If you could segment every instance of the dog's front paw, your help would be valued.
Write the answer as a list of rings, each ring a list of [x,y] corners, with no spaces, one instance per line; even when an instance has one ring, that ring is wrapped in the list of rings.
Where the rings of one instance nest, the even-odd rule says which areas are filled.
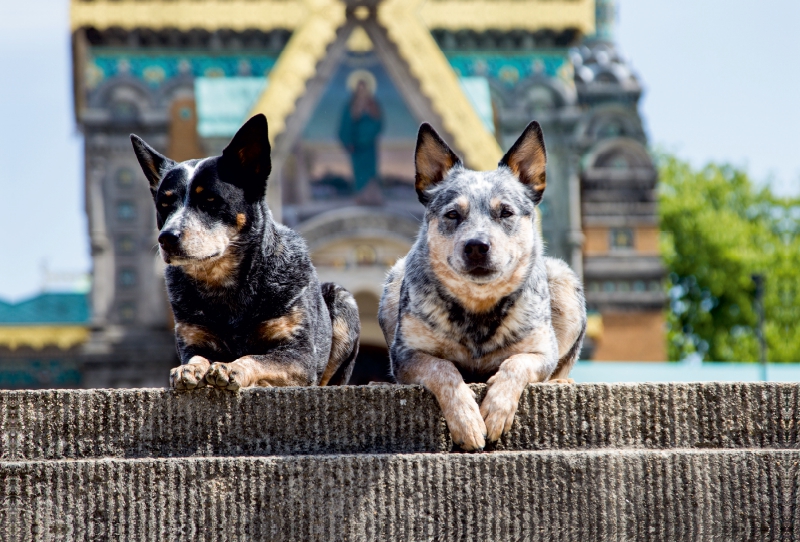
[[[502,434],[510,430],[518,407],[519,400],[523,386],[521,386],[512,379],[498,373],[487,382],[489,388],[480,407],[480,412],[485,423],[488,441],[497,441]]]
[[[210,362],[204,358],[199,356],[195,356],[186,364],[175,368],[170,371],[170,387],[177,390],[190,390],[205,387],[206,385],[204,378],[210,366]]]
[[[221,389],[225,389],[231,391],[236,391],[244,387],[243,376],[234,363],[223,363],[217,362],[212,364],[205,377],[208,384]]]
[[[463,382],[443,407],[443,413],[454,443],[466,451],[482,450],[485,445],[486,426],[472,392]]]

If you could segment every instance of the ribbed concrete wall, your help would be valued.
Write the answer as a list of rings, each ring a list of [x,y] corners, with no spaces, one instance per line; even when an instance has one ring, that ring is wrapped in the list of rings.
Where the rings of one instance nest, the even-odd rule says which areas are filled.
[[[795,540],[800,517],[797,502],[799,452],[761,451],[637,451],[585,452],[501,452],[481,455],[449,454],[317,456],[265,458],[196,458],[8,463],[3,465],[2,499],[16,508],[3,510],[3,540],[120,540],[299,541],[388,540],[393,541],[452,540],[498,541],[529,540],[570,542],[646,540],[670,542],[711,540],[728,541]]]
[[[449,453],[452,444],[433,397],[421,388],[396,386],[249,390],[236,394],[205,390],[181,394],[164,390],[1,392],[0,402],[0,540],[528,540],[557,541],[632,540],[800,540],[800,386],[788,384],[673,384],[669,385],[536,385],[525,391],[513,432],[490,452],[477,454]]]
[[[452,443],[433,396],[421,388],[406,386],[371,386],[367,387],[301,388],[245,390],[238,394],[209,390],[184,393],[156,390],[32,391],[0,393],[0,459],[11,460],[111,457],[240,456],[357,453],[406,453],[451,451]],[[531,385],[522,397],[513,429],[494,449],[499,450],[554,450],[612,448],[800,448],[800,387],[793,384],[757,384],[710,383],[700,384],[611,385]],[[480,397],[485,391],[483,385],[475,387]]]

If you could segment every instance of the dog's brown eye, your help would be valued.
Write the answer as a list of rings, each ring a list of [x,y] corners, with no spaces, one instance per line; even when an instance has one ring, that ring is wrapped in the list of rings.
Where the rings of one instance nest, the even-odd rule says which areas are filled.
[[[161,206],[163,207],[167,207],[170,205],[167,203],[161,203]]]
[[[458,212],[453,210],[454,211],[450,211],[444,215],[445,217],[449,219],[454,220],[459,218],[459,216]]]
[[[502,208],[501,215],[500,213],[501,218],[507,218],[514,215],[512,214],[514,214],[510,209],[504,208],[503,210]]]
[[[214,197],[210,197],[208,198],[207,199],[208,202],[213,202],[215,198]]]

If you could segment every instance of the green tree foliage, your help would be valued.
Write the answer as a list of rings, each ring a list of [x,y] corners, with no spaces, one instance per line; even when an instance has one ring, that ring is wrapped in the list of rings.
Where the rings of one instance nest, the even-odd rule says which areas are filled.
[[[756,331],[757,317],[753,307],[754,287],[751,275],[758,273],[765,275],[765,333],[770,361],[800,361],[800,201],[777,197],[767,188],[757,189],[743,171],[728,165],[709,165],[699,171],[673,156],[665,155],[659,158],[661,227],[663,231],[662,251],[669,274],[670,309],[668,313],[668,342],[670,359],[676,360],[694,357],[717,361],[755,361],[760,358]]]

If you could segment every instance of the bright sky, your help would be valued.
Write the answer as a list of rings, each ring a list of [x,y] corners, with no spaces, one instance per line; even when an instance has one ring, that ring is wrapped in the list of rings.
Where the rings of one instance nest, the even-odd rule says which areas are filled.
[[[770,181],[782,193],[800,194],[800,107],[797,96],[800,74],[793,60],[800,48],[800,3],[796,0],[672,0],[664,3],[651,0],[620,0],[617,39],[647,88],[641,107],[652,144],[677,153],[699,165],[709,160],[728,161],[747,168],[758,181]],[[56,271],[89,271],[90,263],[83,195],[82,144],[73,119],[67,0],[4,0],[0,2],[0,244],[0,298],[17,300],[41,290],[43,264]]]
[[[800,72],[794,59],[800,49],[800,3],[796,0],[618,0],[619,10],[617,40],[644,83],[646,91],[641,107],[652,145],[675,153],[699,165],[711,160],[729,162],[746,168],[756,181],[769,182],[781,194],[800,195],[800,103],[798,96]]]

